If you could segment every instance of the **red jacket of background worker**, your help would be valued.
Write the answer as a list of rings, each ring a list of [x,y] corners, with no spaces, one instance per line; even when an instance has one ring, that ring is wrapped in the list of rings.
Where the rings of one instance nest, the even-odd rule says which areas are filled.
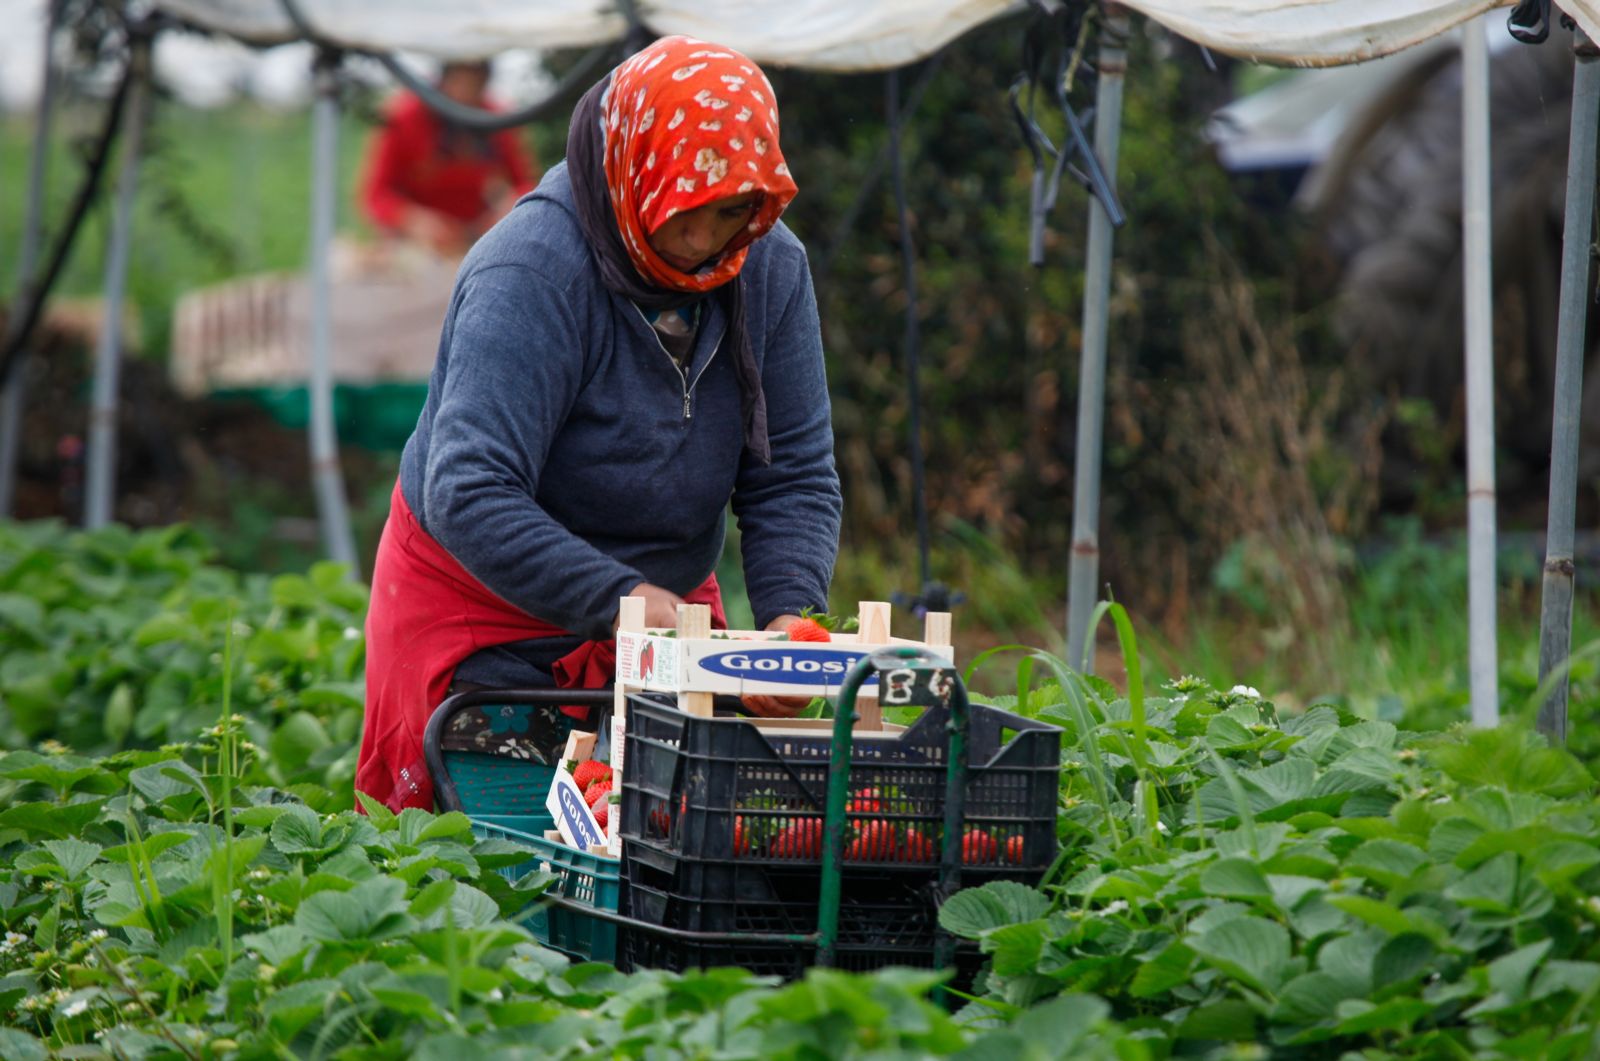
[[[498,196],[496,185],[504,185],[517,197],[533,188],[532,167],[514,129],[484,135],[450,127],[412,93],[402,93],[391,106],[385,127],[376,135],[371,146],[361,202],[370,221],[384,229],[400,228],[407,207],[415,204],[466,222],[482,216]]]

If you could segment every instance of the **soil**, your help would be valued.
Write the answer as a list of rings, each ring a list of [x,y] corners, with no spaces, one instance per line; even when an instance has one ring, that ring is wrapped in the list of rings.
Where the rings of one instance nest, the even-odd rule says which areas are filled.
[[[315,516],[306,433],[280,425],[263,409],[246,400],[191,399],[175,391],[163,364],[133,356],[122,365],[119,387],[115,521],[137,528],[184,522],[229,525],[242,498],[265,496],[284,509],[282,530],[291,537],[305,534],[304,520]],[[79,336],[43,331],[25,370],[25,408],[13,516],[23,520],[58,518],[70,524],[82,523],[90,398],[92,391],[92,353]],[[354,500],[366,497],[381,478],[393,475],[393,457],[346,446],[340,452],[348,493]]]

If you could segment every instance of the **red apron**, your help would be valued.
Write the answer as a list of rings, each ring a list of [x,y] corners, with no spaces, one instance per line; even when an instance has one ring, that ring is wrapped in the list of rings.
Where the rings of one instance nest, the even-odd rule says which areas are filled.
[[[430,713],[444,700],[457,665],[479,650],[518,641],[568,635],[567,631],[518,610],[486,588],[421,528],[408,506],[397,481],[376,557],[366,629],[366,714],[354,788],[398,811],[406,807],[433,808],[433,789],[423,758],[422,739]],[[552,668],[557,688],[601,688],[614,681],[615,642],[590,640],[556,661]],[[713,627],[727,626],[715,573],[683,599],[711,605]],[[562,708],[579,719],[586,716],[585,706]]]

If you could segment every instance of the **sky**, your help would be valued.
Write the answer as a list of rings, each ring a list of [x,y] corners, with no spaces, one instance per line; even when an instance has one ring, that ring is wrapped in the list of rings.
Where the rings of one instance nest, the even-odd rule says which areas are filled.
[[[272,105],[301,106],[309,101],[309,73],[312,51],[309,45],[295,44],[262,50],[248,48],[231,41],[172,31],[157,38],[155,60],[158,76],[184,103],[199,107],[216,106],[247,95]],[[0,0],[0,83],[0,110],[13,111],[32,107],[40,86],[44,0]],[[533,52],[512,52],[497,58],[491,92],[512,104],[536,98],[549,84]],[[368,59],[357,64],[356,73],[376,83],[389,83],[388,74]],[[436,69],[436,62],[418,56],[402,56],[414,70],[426,75]]]

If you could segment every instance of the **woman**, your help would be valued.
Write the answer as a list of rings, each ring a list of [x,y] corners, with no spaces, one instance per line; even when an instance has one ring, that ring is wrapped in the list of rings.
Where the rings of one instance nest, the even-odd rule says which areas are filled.
[[[566,160],[475,245],[460,269],[423,413],[406,449],[376,564],[368,623],[367,711],[356,787],[393,808],[432,805],[420,743],[427,716],[455,684],[500,687],[600,687],[612,678],[611,637],[621,596],[643,596],[648,626],[674,626],[678,603],[706,601],[724,626],[714,568],[723,548],[724,509],[730,500],[740,525],[747,590],[758,625],[781,631],[805,608],[824,608],[835,555],[841,507],[816,306],[803,248],[778,219],[797,190],[779,149],[777,109],[769,82],[753,62],[729,49],[682,37],[660,40],[627,60],[582,97],[570,124]],[[761,714],[792,711],[794,704],[753,697],[746,705]]]
[[[371,138],[360,203],[369,221],[384,234],[413,240],[446,257],[460,257],[520,196],[534,187],[536,172],[518,134],[510,129],[487,135],[459,128],[440,118],[415,93],[403,92],[394,99],[382,129]],[[485,94],[492,69],[487,61],[444,63],[438,82],[439,91],[457,103],[482,108],[491,106]]]

